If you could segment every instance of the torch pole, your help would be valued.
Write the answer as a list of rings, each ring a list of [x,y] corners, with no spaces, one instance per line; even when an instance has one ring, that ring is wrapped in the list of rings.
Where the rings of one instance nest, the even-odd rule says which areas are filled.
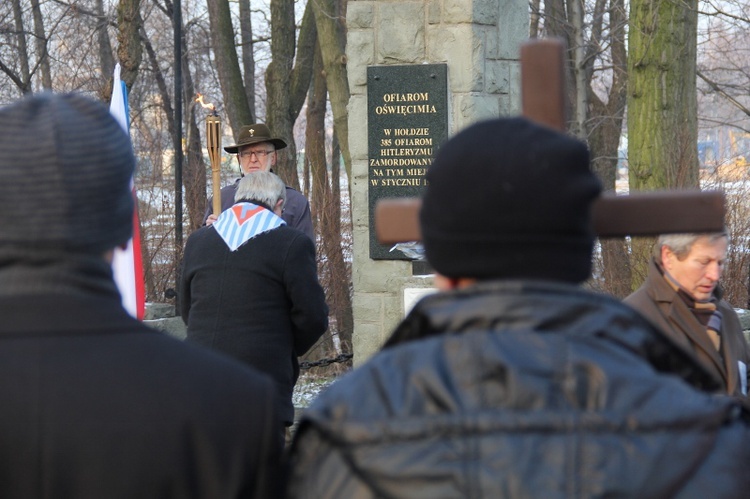
[[[206,125],[207,148],[211,164],[212,172],[213,204],[213,214],[217,216],[221,213],[221,181],[220,177],[221,159],[221,122],[219,117],[215,110],[207,117]]]

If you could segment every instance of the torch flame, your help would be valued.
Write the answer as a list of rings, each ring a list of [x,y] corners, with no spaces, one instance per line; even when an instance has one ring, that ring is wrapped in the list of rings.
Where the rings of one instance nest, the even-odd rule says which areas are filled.
[[[204,103],[203,99],[203,95],[199,93],[197,93],[194,101],[200,103],[203,108],[212,109],[210,110],[215,111],[215,107],[213,104],[209,103]]]

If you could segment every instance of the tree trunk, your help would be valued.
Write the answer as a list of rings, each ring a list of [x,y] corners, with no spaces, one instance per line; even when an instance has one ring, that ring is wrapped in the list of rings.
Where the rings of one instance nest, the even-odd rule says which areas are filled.
[[[105,13],[103,4],[103,0],[96,0],[95,7],[95,11],[98,17],[96,26],[99,62],[101,67],[101,74],[106,81],[111,80],[114,70],[115,65],[112,46],[108,32],[108,24]],[[142,32],[145,32],[143,26],[141,25]]]
[[[631,3],[631,17],[629,39],[629,67],[630,83],[628,105],[630,187],[633,191],[698,186],[696,68],[697,4],[695,0],[680,3],[661,0],[654,2],[638,0]]]
[[[183,114],[187,133],[185,138],[186,152],[182,179],[185,192],[184,202],[188,213],[188,228],[190,232],[201,226],[205,212],[206,202],[206,173],[207,169],[203,157],[201,137],[196,118],[194,97],[196,92],[191,72],[187,36],[187,31],[183,24],[181,28],[182,62],[182,90]],[[183,126],[175,123],[172,117],[173,109],[162,74],[157,65],[155,71],[165,111],[169,117],[168,128],[171,134],[176,133],[176,126]],[[172,10],[173,4],[167,3],[167,15],[173,19]],[[146,43],[147,51],[151,58],[150,44]],[[177,248],[179,256],[183,248]],[[154,58],[153,63],[157,62]],[[179,262],[180,258],[175,259]]]
[[[308,96],[305,149],[306,161],[309,165],[312,179],[311,211],[314,215],[313,223],[318,228],[325,201],[328,184],[327,165],[325,151],[325,119],[327,91],[322,66],[322,61],[319,50],[316,50],[312,82]],[[322,238],[327,236],[321,233]]]
[[[207,183],[206,179],[207,171],[203,156],[202,143],[196,115],[196,104],[193,98],[196,93],[191,71],[186,31],[183,26],[181,39],[183,59],[183,101],[185,108],[186,128],[187,132],[186,143],[186,161],[183,173],[183,183],[185,191],[185,204],[188,214],[188,233],[202,226],[207,202]]]
[[[348,244],[349,250],[351,250],[350,239],[345,243],[342,237],[344,233],[351,235],[351,210],[347,207],[349,215],[347,218],[348,222],[346,230],[342,231],[341,224],[341,208],[343,203],[340,187],[341,174],[340,170],[341,152],[338,139],[334,132],[332,147],[330,188],[323,212],[322,232],[332,236],[323,238],[324,247],[328,258],[335,289],[336,300],[335,315],[339,344],[343,350],[350,352],[352,348],[353,320],[351,274],[351,264],[346,261],[343,250],[344,244]]]
[[[187,136],[186,167],[183,173],[183,183],[185,190],[185,204],[187,209],[189,226],[188,233],[202,226],[206,208],[207,198],[206,194],[207,190],[207,169],[204,160],[200,131],[197,123],[196,110],[203,110],[187,97],[184,101],[187,108],[186,119]],[[186,63],[183,78],[186,95],[195,95],[194,87],[188,66]]]
[[[575,84],[575,102],[573,107],[575,111],[571,128],[572,133],[581,140],[586,141],[588,136],[588,132],[587,121],[589,109],[588,102],[588,82],[585,67],[586,61],[585,57],[584,24],[583,0],[570,0],[572,19],[572,39],[574,44],[571,48],[572,58],[572,62],[571,66]]]
[[[576,116],[579,90],[574,71],[576,64],[574,53],[576,46],[576,41],[573,35],[573,27],[570,21],[569,11],[573,10],[565,0],[546,0],[544,4],[544,20],[546,36],[561,38],[564,42],[566,49],[566,61],[564,73],[566,90],[566,117]],[[581,138],[575,122],[568,122],[568,130]]]
[[[99,64],[101,69],[99,95],[100,99],[104,102],[110,102],[113,89],[113,76],[115,64],[111,42],[108,31],[108,24],[104,10],[103,0],[97,0],[94,7],[96,16],[96,28]],[[141,26],[139,32],[144,30],[143,24]]]
[[[147,35],[145,29],[141,29],[141,35],[142,41],[147,54],[147,57],[151,67],[151,71],[156,81],[160,99],[160,103],[166,119],[168,136],[172,138],[172,142],[174,142],[175,133],[174,112],[170,95],[168,90],[167,83],[161,70],[157,56]],[[152,180],[155,182],[161,182],[163,178],[161,164],[159,161],[158,166],[154,168],[152,172]]]
[[[319,43],[321,50],[329,95],[334,121],[334,133],[338,137],[349,183],[351,186],[351,157],[348,141],[348,112],[347,107],[350,96],[346,66],[346,39],[345,12],[346,4],[345,0],[320,0],[313,3],[314,11]]]
[[[215,61],[226,113],[235,138],[237,139],[242,125],[253,123],[254,117],[249,104],[240,69],[237,53],[235,48],[234,29],[232,25],[228,0],[207,0],[210,25],[210,31]]]
[[[340,218],[340,194],[338,187],[334,192],[334,186],[338,186],[339,177],[332,175],[329,182],[325,150],[326,79],[323,70],[322,58],[318,49],[315,59],[313,83],[308,97],[306,143],[306,156],[308,157],[313,181],[312,200],[316,215],[316,222],[321,238],[324,258],[320,261],[320,272],[327,294],[327,302],[334,320],[330,327],[332,349],[337,355],[343,350],[342,339],[349,338],[343,342],[349,351],[351,343],[351,332],[353,325],[350,291],[350,278],[344,259],[341,245]],[[332,164],[336,164],[339,160],[338,156],[332,156]],[[339,174],[339,168],[335,167],[335,172]]]
[[[287,148],[278,154],[275,171],[287,185],[299,190],[299,182],[296,159],[296,149],[293,132],[294,119],[291,114],[291,78],[295,51],[296,35],[294,13],[294,0],[272,0],[270,5],[271,13],[271,61],[268,66],[265,79],[267,95],[267,114],[266,121],[272,133],[283,138],[288,143]]]
[[[26,38],[26,33],[23,21],[23,11],[19,0],[12,0],[13,11],[18,49],[17,52],[20,69],[19,80],[21,84],[19,87],[23,94],[28,94],[32,93],[32,89],[30,72],[28,48]]]
[[[605,191],[614,193],[616,186],[616,179],[619,154],[619,145],[627,96],[627,55],[625,45],[625,28],[626,24],[623,0],[609,0],[609,34],[608,41],[612,66],[612,79],[606,103],[599,99],[592,86],[593,62],[593,52],[600,44],[600,37],[603,30],[600,23],[592,29],[592,40],[585,60],[591,61],[587,67],[587,90],[589,97],[591,111],[589,120],[592,124],[589,134],[589,142],[592,160],[592,167],[601,180]],[[601,240],[604,290],[620,299],[630,294],[632,279],[630,269],[628,249],[623,238]],[[603,10],[605,2],[597,3],[594,18],[603,19],[599,12]]]
[[[299,31],[294,68],[291,77],[290,97],[289,101],[290,113],[292,122],[294,122],[299,115],[304,104],[313,76],[313,69],[314,61],[318,47],[318,41],[314,15],[312,5],[315,2],[308,2],[302,20]]]
[[[239,9],[240,33],[242,48],[242,64],[245,92],[250,114],[249,123],[254,123],[257,121],[255,83],[255,64],[253,40],[253,32],[250,0],[239,0]]]
[[[48,90],[52,90],[52,81],[47,46],[47,39],[44,26],[44,22],[39,3],[39,0],[31,0],[34,26],[36,53],[39,67],[41,72],[42,88]]]
[[[629,53],[628,62],[629,83],[628,100],[628,154],[630,191],[672,188],[693,188],[698,186],[696,67],[697,33],[697,0],[674,2],[663,0],[633,0],[630,5]],[[640,279],[646,274],[645,270],[652,245],[652,239],[633,241],[633,280]],[[639,285],[638,281],[633,283],[634,288]]]
[[[351,294],[351,269],[344,258],[341,237],[341,204],[339,158],[343,157],[349,187],[351,184],[351,158],[348,142],[348,112],[347,107],[350,96],[346,67],[346,37],[345,16],[346,2],[342,0],[320,0],[313,3],[318,38],[332,111],[334,118],[334,145],[332,153],[332,164],[331,185],[322,211],[321,226],[322,239],[335,289],[330,292],[335,293],[336,301],[334,316],[340,346],[351,349],[353,322]]]
[[[530,11],[529,34],[529,38],[537,38],[539,34],[540,8],[541,0],[530,0]]]
[[[140,0],[120,0],[117,10],[118,26],[118,46],[117,53],[119,61],[121,65],[121,79],[126,85],[128,91],[130,91],[136,79],[142,56],[142,49],[139,32],[143,24],[140,12]]]

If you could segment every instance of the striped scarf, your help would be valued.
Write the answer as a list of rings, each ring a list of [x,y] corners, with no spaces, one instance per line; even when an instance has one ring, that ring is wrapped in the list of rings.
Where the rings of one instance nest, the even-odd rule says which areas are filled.
[[[708,335],[717,351],[721,353],[721,335],[722,313],[718,310],[716,297],[712,296],[710,300],[704,301],[698,301],[688,292],[664,269],[661,269],[666,282],[675,290],[677,294],[687,306],[696,318],[706,329]]]
[[[234,205],[229,209],[221,213],[217,220],[212,226],[222,238],[231,251],[235,251],[249,240],[263,233],[274,229],[287,223],[266,207],[247,202],[242,202]]]

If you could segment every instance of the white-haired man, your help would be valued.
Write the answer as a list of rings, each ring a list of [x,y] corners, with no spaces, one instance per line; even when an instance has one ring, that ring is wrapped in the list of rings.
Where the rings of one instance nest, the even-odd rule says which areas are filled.
[[[747,367],[750,362],[750,353],[737,315],[732,306],[723,300],[719,284],[727,252],[728,238],[725,233],[706,234],[669,234],[660,236],[655,245],[647,279],[639,289],[626,298],[625,302],[637,310],[679,344],[694,354],[705,368],[716,377],[728,394],[746,396],[748,376]]]
[[[187,326],[188,341],[223,352],[269,375],[275,383],[277,411],[284,426],[291,426],[294,420],[292,392],[299,373],[298,357],[307,352],[327,329],[328,313],[324,292],[318,281],[314,246],[310,238],[297,229],[289,227],[281,217],[287,191],[279,177],[272,173],[259,170],[248,174],[238,183],[235,205],[223,212],[214,224],[193,232],[186,243],[181,280],[181,315]]]

